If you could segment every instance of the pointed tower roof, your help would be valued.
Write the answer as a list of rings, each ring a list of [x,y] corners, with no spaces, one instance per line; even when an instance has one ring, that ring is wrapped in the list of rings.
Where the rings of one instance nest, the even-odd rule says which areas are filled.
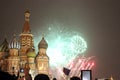
[[[0,52],[8,52],[9,51],[7,39],[5,38],[3,42],[0,46]]]
[[[48,45],[45,39],[44,40],[44,36],[43,36],[41,41],[39,42],[38,46],[39,50],[41,48],[47,49],[48,47]]]
[[[22,32],[25,33],[30,33],[30,28],[29,21],[30,13],[27,9],[27,11],[25,11],[25,21]]]
[[[18,40],[16,39],[16,35],[14,34],[13,38],[9,45],[9,48],[14,48],[18,49],[20,46]]]

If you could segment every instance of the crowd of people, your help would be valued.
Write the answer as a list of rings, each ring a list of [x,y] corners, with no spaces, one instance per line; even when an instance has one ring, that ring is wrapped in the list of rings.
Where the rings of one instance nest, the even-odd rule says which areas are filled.
[[[18,80],[19,76],[11,75],[10,74],[6,72],[0,71],[0,80]],[[35,76],[34,80],[50,80],[49,76],[45,74],[39,74]],[[71,77],[70,80],[80,80],[80,78],[78,77],[73,76],[75,77]],[[54,80],[58,80],[55,78],[51,79]],[[29,80],[32,80],[32,78],[30,79],[29,77]],[[23,80],[25,80],[24,78]]]

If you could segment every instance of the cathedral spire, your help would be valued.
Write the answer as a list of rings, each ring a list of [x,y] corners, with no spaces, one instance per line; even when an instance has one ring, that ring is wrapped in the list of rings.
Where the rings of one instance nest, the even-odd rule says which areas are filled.
[[[29,21],[30,13],[27,9],[27,12],[26,10],[24,16],[25,14],[25,22],[23,27],[23,31],[21,32],[26,33],[30,33],[30,28]]]

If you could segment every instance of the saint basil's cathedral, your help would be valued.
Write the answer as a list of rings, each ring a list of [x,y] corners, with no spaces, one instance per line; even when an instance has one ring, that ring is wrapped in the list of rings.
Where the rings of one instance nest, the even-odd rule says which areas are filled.
[[[30,13],[31,12],[27,11],[23,14],[25,14],[25,21],[23,27],[22,33],[19,35],[19,39],[17,41],[16,35],[13,35],[13,38],[10,43],[8,43],[6,37],[4,40],[0,45],[0,70],[5,71],[3,72],[7,72],[12,75],[14,75],[12,74],[17,75],[19,72],[19,77],[20,77],[28,75],[26,74],[27,72],[31,74],[32,78],[34,79],[34,78],[37,74],[41,74],[41,73],[43,74],[50,75],[49,72],[49,57],[47,55],[46,51],[48,47],[48,45],[46,41],[43,36],[38,45],[38,53],[36,53],[34,46],[34,41],[33,34],[31,33],[29,21]]]

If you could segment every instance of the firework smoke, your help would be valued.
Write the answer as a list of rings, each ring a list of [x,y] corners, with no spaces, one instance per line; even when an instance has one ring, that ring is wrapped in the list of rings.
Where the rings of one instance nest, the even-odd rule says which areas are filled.
[[[61,25],[57,23],[54,24],[52,24],[48,25],[48,27],[45,31],[41,30],[42,31],[45,33],[45,38],[48,43],[47,55],[49,56],[50,60],[50,66],[52,75],[60,80],[65,80],[66,78],[62,70],[63,67],[66,66],[71,70],[70,75],[71,76],[79,76],[80,74],[80,70],[85,69],[91,69],[93,67],[93,63],[90,62],[91,58],[90,56],[89,58],[81,57],[77,56],[80,55],[84,54],[84,52],[85,52],[87,48],[87,44],[85,40],[79,35],[80,33],[72,31],[64,27],[66,26],[62,25]],[[35,37],[35,42],[39,42],[41,38],[41,37],[42,36],[38,37],[39,36]],[[35,47],[37,44],[39,43],[35,43]],[[60,76],[57,76],[58,75]]]

